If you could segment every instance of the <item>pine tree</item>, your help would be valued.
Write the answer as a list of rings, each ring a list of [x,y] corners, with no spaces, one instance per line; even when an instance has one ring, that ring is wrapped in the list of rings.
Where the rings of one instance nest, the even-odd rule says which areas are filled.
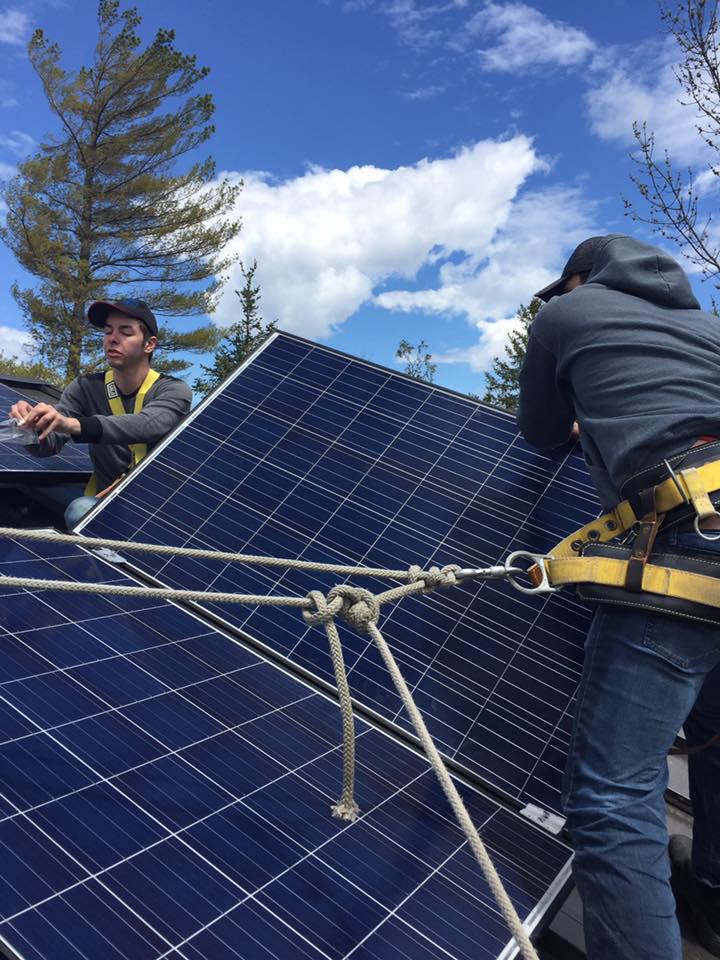
[[[240,268],[245,281],[241,290],[234,290],[241,303],[242,318],[230,326],[215,356],[212,366],[200,365],[205,375],[194,382],[194,390],[205,394],[222,382],[231,373],[271,335],[278,328],[275,321],[265,324],[259,313],[259,305],[261,297],[259,285],[254,285],[254,278],[257,268],[257,261],[253,261],[253,265],[246,270],[244,264],[240,262]]]
[[[131,296],[144,298],[158,314],[172,317],[200,315],[213,311],[224,271],[231,261],[223,252],[241,226],[229,216],[241,186],[226,181],[214,185],[215,167],[213,159],[194,159],[215,129],[209,122],[214,110],[212,95],[193,91],[209,71],[173,47],[174,31],[161,29],[144,49],[137,32],[141,19],[135,9],[120,10],[118,0],[99,0],[98,35],[92,65],[73,73],[61,67],[61,50],[38,29],[29,43],[29,59],[42,83],[48,103],[58,122],[58,130],[41,144],[39,151],[19,165],[18,174],[3,190],[8,215],[0,234],[23,268],[39,280],[34,288],[11,288],[35,344],[35,356],[69,379],[101,360],[100,345],[83,318],[91,300]],[[163,330],[166,348],[206,352],[217,333],[212,325],[179,335]],[[172,360],[165,363],[175,370],[189,364]]]
[[[498,357],[493,360],[492,372],[486,373],[486,391],[482,401],[513,412],[518,408],[519,376],[525,356],[528,341],[529,327],[543,304],[538,298],[533,298],[528,306],[520,305],[516,318],[523,323],[523,327],[508,334],[508,342],[505,347],[505,359]]]
[[[408,340],[402,339],[396,351],[396,358],[405,361],[404,373],[414,378],[432,383],[437,369],[437,364],[432,361],[432,354],[427,351],[428,345],[423,339],[416,345],[411,344]]]
[[[8,356],[0,351],[0,375],[24,377],[41,381],[45,381],[60,387],[64,386],[64,381],[56,372],[40,361],[24,361],[15,356]],[[3,410],[0,410],[0,419],[4,418]]]

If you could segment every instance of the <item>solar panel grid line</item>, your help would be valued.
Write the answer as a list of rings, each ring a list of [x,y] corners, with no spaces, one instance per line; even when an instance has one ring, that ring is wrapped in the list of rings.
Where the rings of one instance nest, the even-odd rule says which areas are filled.
[[[278,333],[273,333],[255,352],[248,357],[233,371],[226,378],[222,383],[209,392],[197,406],[164,438],[151,451],[149,457],[145,458],[146,464],[157,456],[185,430],[190,427],[196,418],[224,391],[226,387],[237,379],[256,358],[278,338]],[[112,498],[121,493],[133,477],[126,475],[107,497]],[[89,515],[80,522],[76,529],[81,531],[93,515]]]
[[[546,533],[549,531],[543,531],[542,532]],[[491,554],[488,554],[488,556],[491,556]],[[168,562],[170,562],[169,560]]]
[[[249,898],[257,901],[258,896],[262,893],[264,889],[282,879],[283,875],[296,867],[297,863],[290,868],[270,880],[265,884],[257,889]],[[453,859],[456,854],[464,845],[465,841],[459,843],[458,847],[452,850],[450,854],[446,858],[439,866],[433,868],[427,877],[427,881],[448,862]],[[394,908],[390,912],[378,925],[375,930],[393,916],[402,904],[417,893],[417,887],[407,895],[398,907]],[[311,857],[316,858],[318,853],[325,844],[321,844],[320,846],[315,848],[312,852],[307,853],[306,857],[302,859],[307,859]],[[331,864],[326,864],[328,869],[339,876],[343,876],[340,871],[336,870]],[[406,850],[407,855],[415,857],[415,853],[410,850]],[[222,919],[222,915],[212,922],[214,923]],[[387,798],[387,802],[392,801],[392,795]],[[184,943],[180,943],[177,948],[181,949]],[[390,842],[394,842],[391,837],[386,837]],[[193,935],[196,936],[204,931],[202,930]],[[374,829],[372,823],[369,829]],[[328,843],[332,842],[332,839],[325,842]],[[353,951],[346,955],[351,956]],[[351,885],[356,886],[351,880]],[[397,793],[403,792],[398,789]],[[368,896],[373,897],[371,892]],[[419,776],[425,776],[424,773]],[[207,926],[203,929],[207,929]]]
[[[263,788],[260,788],[260,793],[262,789]]]
[[[243,516],[248,519],[234,529],[234,533],[241,535],[233,544],[236,548],[238,542],[272,544],[276,541],[281,548],[281,538],[289,536],[298,542],[298,551],[294,555],[318,557],[319,552],[323,554],[323,559],[328,559],[327,553],[344,551],[343,559],[357,562],[373,548],[373,543],[383,539],[383,547],[387,552],[373,560],[385,562],[391,554],[395,554],[394,565],[398,565],[397,551],[402,548],[403,540],[411,547],[411,558],[416,559],[417,550],[428,552],[438,549],[437,533],[424,531],[420,528],[421,516],[417,511],[411,514],[401,513],[400,521],[386,526],[385,530],[376,523],[381,517],[391,515],[381,499],[378,509],[361,506],[362,515],[366,516],[371,528],[369,535],[352,543],[348,533],[349,528],[354,539],[356,533],[355,528],[346,523],[341,537],[336,530],[329,529],[330,518],[343,509],[343,505],[351,499],[350,492],[356,489],[363,474],[352,476],[353,485],[346,487],[323,516],[320,525],[313,528],[309,534],[305,534],[303,544],[303,530],[296,526],[296,518],[255,507],[250,499],[238,501],[234,490],[230,497],[225,496],[223,502],[228,504],[227,510],[235,509],[242,502]],[[533,602],[521,601],[513,605],[517,636],[511,631],[512,642],[528,643],[528,649],[522,653],[522,663],[525,669],[537,669],[549,684],[553,702],[557,702],[557,694],[563,692],[566,683],[571,679],[572,667],[568,664],[568,673],[557,668],[560,661],[549,663],[548,659],[557,647],[571,660],[568,640],[560,635],[576,628],[568,620],[568,612],[578,620],[578,635],[582,630],[582,620],[587,616],[579,605],[564,600],[559,613],[557,604],[554,600],[545,606],[547,612],[538,612]],[[539,510],[533,505],[538,503],[543,491],[554,484],[552,496],[558,497],[558,488],[562,489],[562,496],[573,501],[572,510],[579,514],[585,510],[585,515],[578,516],[578,523],[587,520],[587,502],[574,503],[576,497],[570,495],[561,485],[565,478],[570,477],[575,483],[582,474],[575,461],[567,457],[559,464],[532,455],[529,459],[523,452],[513,453],[517,447],[516,434],[505,429],[506,438],[509,431],[513,446],[500,455],[514,472],[516,463],[526,463],[525,470],[532,470],[534,499],[529,500],[523,495],[517,504],[517,511],[520,521],[516,526],[526,542],[534,533],[529,528],[534,527],[543,532],[547,541],[561,537],[567,531],[558,528],[554,521],[549,525],[548,518],[552,515],[546,510]],[[462,622],[463,610],[468,610],[475,603],[475,608],[465,615],[465,633],[474,626],[480,625],[493,636],[500,638],[506,632],[508,615],[502,608],[503,603],[507,604],[507,598],[503,598],[487,584],[482,588],[485,601],[482,608],[477,607],[478,591],[458,589],[455,598],[446,597],[438,598],[437,605],[443,609],[448,617],[455,617]],[[326,660],[326,654],[320,647],[320,641],[305,641],[311,634],[294,633],[296,626],[293,620],[279,616],[275,618],[264,615],[249,613],[240,620],[234,617],[230,620],[221,610],[213,609],[212,613],[218,615],[232,625],[237,625],[252,636],[262,624],[259,634],[260,639],[270,630],[282,637],[280,652],[295,651],[303,668],[313,668],[318,656]],[[321,459],[323,455],[322,449],[313,459],[303,461],[300,465],[293,463],[289,466],[284,460],[273,464],[272,471],[263,473],[263,483],[270,484],[279,474],[285,477],[282,497],[279,502],[284,503],[292,494],[293,486],[287,483],[302,484],[299,488],[309,497],[314,497],[315,481],[320,475],[313,472],[318,455]],[[510,529],[514,518],[502,517],[502,512],[483,496],[482,507],[485,517],[487,544],[483,549],[489,554],[488,559],[495,560],[503,547],[502,541],[509,542],[516,532]],[[215,572],[203,567],[183,566],[169,562],[160,570],[154,570],[153,575],[166,581],[176,579],[181,582],[186,576],[210,579],[217,587],[224,578],[236,589],[248,574]],[[446,636],[444,643],[434,647],[431,643],[415,666],[418,671],[417,676],[424,680],[428,674],[434,672],[435,698],[442,688],[446,690],[454,683],[443,659],[435,672],[435,666],[443,656],[449,641]],[[377,682],[374,664],[368,674],[370,663],[365,663],[363,656],[364,649],[358,649],[351,639],[350,644],[354,651],[350,664],[351,673],[370,685],[372,695],[370,707],[383,713],[383,702],[390,695],[390,703],[394,706],[393,714],[397,715],[399,706],[391,694],[381,694]],[[171,477],[166,483],[162,494],[153,504],[151,516],[138,510],[143,526],[164,538],[160,530],[166,530],[169,517],[168,508],[177,501],[173,497],[174,482]],[[195,541],[204,543],[209,546],[224,546],[223,536],[228,536],[220,528],[225,525],[228,519],[222,508],[215,506],[213,514],[217,516],[214,528],[208,523],[197,524],[181,516],[180,523],[191,533],[195,531]],[[442,439],[442,445],[432,450],[423,466],[424,474],[412,473],[409,488],[403,488],[400,500],[396,499],[394,508],[399,512],[404,505],[411,504],[414,490],[431,476],[434,465],[442,454],[442,448],[448,446],[447,430]],[[518,685],[514,668],[521,660],[516,648],[509,655],[513,661],[491,687],[497,697],[507,696],[525,699],[524,681]],[[301,344],[302,350],[296,351],[297,343],[283,344],[283,351],[287,354],[281,364],[282,377],[287,381],[289,369],[305,377],[302,366],[307,353],[307,345]],[[467,529],[471,524],[478,524],[482,522],[476,511],[468,510],[468,502],[475,492],[460,492],[453,489],[452,493],[464,513],[472,514],[463,528]],[[454,523],[445,534],[445,539],[440,541],[441,548],[452,547],[454,555],[438,557],[438,561],[457,560],[456,548],[458,523]],[[243,460],[242,476],[266,462],[256,456],[257,451],[251,441],[248,445],[247,463]],[[422,410],[430,410],[429,399],[434,393],[434,388],[413,384],[411,389],[416,400],[419,394],[423,395]],[[453,405],[459,405],[465,412],[464,424],[479,414],[477,406],[468,401],[453,397]],[[336,431],[326,445],[335,449],[342,442],[352,420],[348,418],[341,431]],[[487,478],[487,469],[480,479],[486,493],[505,467],[496,464],[491,477]],[[252,582],[270,589],[277,589],[277,583],[263,573],[257,574],[252,573]],[[555,706],[551,717],[543,707],[540,718],[548,724],[551,731],[556,728],[557,711]],[[257,359],[268,365],[274,364],[277,359],[266,350]],[[333,366],[329,377],[333,389],[341,389],[342,385],[336,386],[338,382],[337,366]],[[401,380],[396,373],[375,370],[375,376]],[[245,439],[242,426],[233,435],[233,428],[231,424],[227,435],[230,442],[239,434]],[[492,420],[497,423],[498,418],[508,424],[511,418],[506,414],[492,413]],[[298,416],[298,410],[292,409],[292,421],[303,426],[302,415]],[[469,729],[458,731],[460,737],[455,742],[455,747],[463,737],[469,742]],[[193,478],[183,478],[182,487],[192,491]],[[391,437],[380,450],[376,451],[375,463],[392,441]],[[491,525],[498,528],[488,536],[487,520],[489,516],[494,518]],[[378,396],[377,380],[373,380],[370,398]],[[409,414],[406,419],[416,425],[419,418],[416,411],[414,416]],[[458,421],[453,421],[453,428],[455,437],[462,428]],[[423,616],[416,619],[418,631],[423,632]],[[332,353],[324,348],[314,348],[316,355]],[[284,576],[283,583],[301,583],[292,577]],[[326,381],[321,388],[326,397],[331,390]],[[317,409],[318,395],[317,389],[313,395],[312,405]],[[418,428],[427,433],[428,423],[424,420]],[[529,633],[528,627],[539,632],[533,633],[532,642],[525,635]],[[503,476],[497,489],[501,492],[507,479]],[[333,492],[326,484],[320,491],[329,494]],[[281,553],[286,551],[265,548],[264,552]],[[370,402],[366,392],[363,408],[367,408]],[[436,512],[441,514],[445,508],[443,500]],[[303,589],[298,589],[299,595],[307,590],[306,582],[302,582]],[[273,449],[277,447],[280,440],[275,436],[272,445]],[[396,613],[391,611],[388,622],[393,623]],[[542,647],[547,647],[548,655],[543,659]],[[252,411],[248,406],[243,416],[248,417]],[[473,539],[478,542],[477,531],[473,530]],[[421,601],[415,601],[416,605],[425,610]],[[496,626],[489,622],[494,617],[498,620]],[[476,435],[482,435],[482,425],[476,431]],[[492,493],[499,501],[502,493]],[[462,538],[463,546],[467,541],[467,533]],[[329,478],[326,473],[322,479],[325,484]],[[102,520],[104,510],[100,511],[98,521]],[[395,638],[388,633],[388,640],[393,642]],[[362,690],[355,699],[363,699]],[[364,462],[363,469],[368,471],[368,463]],[[375,369],[362,364],[362,369]],[[475,411],[468,420],[467,412]],[[287,403],[283,415],[287,418]],[[417,439],[413,426],[413,440]],[[308,659],[311,649],[316,651]],[[137,533],[132,533],[138,539],[141,535]],[[159,475],[154,471],[153,480]],[[544,464],[539,470],[536,464]],[[260,451],[259,457],[267,456]],[[179,542],[188,542],[183,537]],[[273,507],[277,512],[277,501]],[[321,669],[320,676],[326,676]],[[177,440],[182,442],[182,434]],[[363,533],[359,527],[357,533]]]
[[[446,646],[448,641],[454,632],[454,627],[448,634],[444,642],[436,650],[431,661],[427,665],[420,676],[415,683],[415,687],[419,686],[437,660],[438,655]],[[521,644],[506,663],[504,668],[498,676],[495,685],[489,692],[485,702],[490,699],[513,662],[514,659],[523,644],[521,640]],[[543,607],[539,607],[534,620],[527,632],[525,638],[539,618],[542,611]],[[472,723],[477,722],[485,704],[482,704],[479,709]],[[462,617],[466,617],[472,602],[469,602],[461,614]],[[487,481],[488,482],[494,471],[491,471],[487,478],[486,478],[478,491],[478,495]],[[467,733],[457,748],[456,753],[460,751],[467,737]],[[463,513],[461,514],[457,522],[462,522]],[[502,462],[502,456],[497,463],[498,468]],[[478,593],[479,595],[484,585],[481,584]],[[511,541],[506,545],[509,548]],[[548,483],[552,482],[552,478]]]
[[[570,735],[563,736],[561,725],[569,719],[572,719],[575,704],[574,699],[565,708],[557,719],[553,730],[547,741],[549,745],[554,739],[563,740],[568,750],[570,745]],[[532,768],[526,777],[525,788],[535,777],[539,767],[543,762],[544,756],[547,749],[547,745],[545,745],[543,750],[539,753]]]
[[[72,442],[66,443],[61,452],[53,457],[45,458],[35,457],[28,453],[23,444],[1,442],[0,447],[0,478],[4,472],[14,473],[78,473],[80,477],[92,469],[86,447]],[[14,403],[27,398],[20,392],[0,382],[0,422],[8,417],[10,408]]]

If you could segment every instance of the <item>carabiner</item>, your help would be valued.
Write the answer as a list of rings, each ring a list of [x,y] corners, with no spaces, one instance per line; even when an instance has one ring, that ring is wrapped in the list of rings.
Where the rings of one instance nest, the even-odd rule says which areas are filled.
[[[506,560],[505,565],[507,572],[507,578],[514,588],[520,592],[531,595],[535,594],[552,593],[558,592],[560,588],[551,586],[544,561],[553,559],[551,555],[542,555],[520,550],[511,553]],[[527,587],[519,583],[511,571],[518,558],[531,559],[541,572],[542,578],[538,586]]]

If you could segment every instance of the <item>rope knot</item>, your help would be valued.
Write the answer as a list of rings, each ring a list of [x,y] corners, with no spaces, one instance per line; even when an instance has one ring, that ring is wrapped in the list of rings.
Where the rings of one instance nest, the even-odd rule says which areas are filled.
[[[330,590],[328,594],[328,606],[334,608],[334,604],[340,602],[341,607],[337,615],[360,632],[365,632],[369,623],[378,621],[380,613],[380,607],[375,595],[366,589],[345,585],[339,585]]]
[[[450,564],[441,568],[434,566],[427,570],[423,570],[417,566],[411,566],[409,569],[409,583],[423,582],[425,591],[429,592],[439,586],[450,585],[457,583],[455,572],[461,569],[458,565]]]
[[[326,597],[321,591],[313,590],[307,595],[307,599],[312,602],[313,608],[302,609],[302,614],[305,621],[309,626],[316,626],[325,624],[333,620],[335,616],[339,615],[343,608],[343,602],[341,598],[334,598]]]

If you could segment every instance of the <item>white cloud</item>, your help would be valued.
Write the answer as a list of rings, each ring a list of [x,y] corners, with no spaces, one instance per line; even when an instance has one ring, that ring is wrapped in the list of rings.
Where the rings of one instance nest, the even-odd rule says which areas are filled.
[[[581,30],[560,21],[551,20],[535,8],[520,2],[503,3],[489,2],[466,23],[465,31],[468,37],[494,38],[494,42],[478,51],[482,66],[488,71],[515,72],[535,66],[576,66],[586,61],[595,49],[595,45],[589,36]]]
[[[696,128],[698,120],[696,108],[679,103],[682,92],[674,73],[674,47],[669,44],[658,51],[649,46],[645,54],[635,58],[636,63],[617,63],[585,95],[592,130],[601,138],[625,145],[634,144],[632,123],[646,123],[649,131],[654,131],[659,149],[667,149],[675,161],[682,164],[696,162],[704,158],[705,148]]]
[[[0,350],[5,356],[21,358],[21,360],[25,358],[32,342],[30,336],[25,332],[8,326],[0,325]]]
[[[551,230],[556,235],[568,225],[555,207],[558,196],[546,194],[536,202],[550,207],[539,217],[531,195],[518,204],[515,197],[529,175],[547,168],[525,135],[502,141],[481,141],[449,158],[429,160],[391,170],[368,166],[339,170],[311,169],[303,176],[279,184],[256,172],[244,175],[245,186],[238,201],[244,229],[232,246],[246,264],[257,258],[265,319],[279,319],[281,327],[312,337],[326,336],[349,317],[389,278],[397,285],[414,281],[421,267],[446,260],[453,252],[466,251],[468,261],[458,266],[446,261],[440,268],[441,290],[416,293],[406,290],[377,296],[376,303],[390,309],[403,309],[402,296],[410,298],[411,308],[431,309],[432,296],[439,296],[438,310],[470,314],[477,297],[488,296],[490,306],[482,316],[506,316],[519,287],[515,283],[511,294],[499,293],[506,284],[505,268],[522,275],[526,290],[551,279],[545,266],[556,266],[551,253],[563,244],[544,235],[526,237],[522,248],[536,258],[497,270],[514,259],[508,246],[522,230],[520,223],[510,229],[507,219],[528,217],[528,229],[555,224]],[[224,325],[237,320],[237,300],[232,291],[243,282],[236,267],[219,306],[217,320]],[[492,258],[482,269],[478,267],[488,255]]]
[[[4,10],[0,10],[0,43],[4,43],[14,45],[22,45],[25,41],[30,22],[28,14],[16,8],[9,8]]]
[[[504,357],[508,335],[521,329],[524,325],[516,317],[500,319],[492,322],[488,321],[480,321],[477,325],[480,335],[478,343],[466,348],[458,348],[439,355],[433,355],[433,362],[449,364],[467,363],[473,372],[485,372],[491,368],[492,362],[496,357]]]
[[[443,93],[445,89],[442,85],[431,84],[427,86],[418,88],[402,93],[403,98],[412,101],[419,101],[431,99]]]
[[[528,303],[533,293],[556,278],[574,246],[593,232],[592,213],[579,189],[557,187],[525,193],[513,204],[510,215],[488,242],[468,248],[468,256],[460,263],[447,262],[440,267],[440,286],[430,289],[385,292],[376,297],[376,303],[384,308],[404,312],[419,311],[465,317],[481,331],[481,344],[488,336],[488,325],[512,315],[521,302]]]
[[[9,180],[14,177],[17,172],[16,167],[11,164],[5,163],[0,161],[0,182]]]
[[[34,149],[36,142],[33,137],[23,131],[13,130],[8,134],[0,135],[0,146],[8,150],[15,155],[19,157],[23,157],[30,153]]]

